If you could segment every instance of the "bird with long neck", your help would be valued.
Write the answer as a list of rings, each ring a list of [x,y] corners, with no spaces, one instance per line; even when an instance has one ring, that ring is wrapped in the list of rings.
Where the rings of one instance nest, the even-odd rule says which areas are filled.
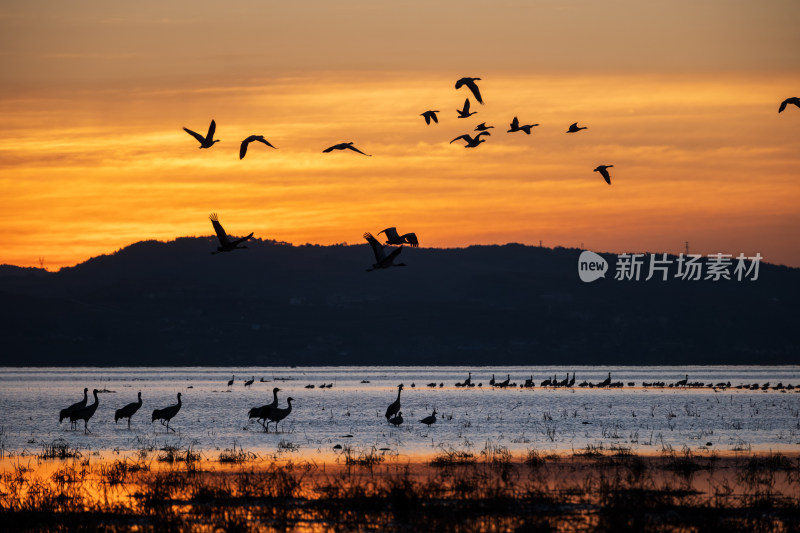
[[[88,388],[84,388],[84,396],[82,400],[73,404],[66,408],[60,410],[59,419],[60,424],[65,418],[69,418],[71,413],[76,410],[85,407],[87,403],[88,397]],[[74,423],[70,424],[75,428],[74,427]]]
[[[277,434],[278,428],[278,423],[283,420],[291,413],[292,409],[292,404],[293,398],[290,396],[287,400],[287,408],[279,408],[277,407],[270,409],[267,415],[270,421],[275,423],[275,431]]]
[[[172,405],[162,409],[155,409],[152,414],[151,423],[156,420],[160,420],[161,424],[166,426],[168,430],[176,431],[174,429],[169,427],[169,422],[178,412],[182,405],[180,391],[177,395],[177,404]]]
[[[117,423],[119,419],[124,418],[128,418],[128,429],[130,429],[131,418],[138,410],[142,405],[141,392],[138,392],[138,401],[129,404],[115,411],[115,423]]]
[[[278,400],[277,393],[281,390],[277,387],[273,387],[273,401],[269,404],[258,407],[251,408],[248,413],[248,417],[258,419],[266,432],[267,428],[264,424],[268,417],[270,410],[278,407]]]
[[[385,415],[386,419],[388,420],[399,412],[401,407],[400,399],[400,395],[403,388],[403,384],[399,384],[398,387],[397,399],[388,406]]]
[[[88,426],[88,421],[94,414],[99,404],[98,395],[98,389],[93,389],[94,403],[83,408],[77,409],[70,414],[70,419],[72,423],[77,422],[77,420],[84,420],[85,424],[85,434],[89,433]]]

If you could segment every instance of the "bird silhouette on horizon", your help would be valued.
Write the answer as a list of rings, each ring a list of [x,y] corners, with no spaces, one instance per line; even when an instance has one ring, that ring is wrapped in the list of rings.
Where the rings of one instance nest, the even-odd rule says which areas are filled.
[[[609,173],[607,169],[612,167],[615,165],[600,165],[594,169],[594,171],[599,172],[608,184],[611,185],[611,182]]]
[[[460,110],[456,110],[458,114],[458,118],[467,118],[471,116],[472,115],[476,114],[476,112],[470,112],[470,102],[468,98],[466,98],[463,107],[464,108]]]
[[[408,244],[413,247],[418,247],[419,243],[415,233],[407,233],[403,235],[399,235],[395,227],[389,227],[377,234],[384,233],[387,238],[386,245],[397,245]]]
[[[138,410],[142,405],[141,392],[138,392],[138,401],[128,404],[121,408],[116,410],[114,418],[116,424],[120,418],[128,418],[128,429],[130,429],[131,418]]]
[[[251,135],[245,139],[241,142],[239,156],[240,160],[244,158],[247,152],[249,144],[252,142],[260,142],[274,149],[278,149],[265,139],[263,135]]]
[[[386,255],[383,246],[367,231],[363,236],[371,246],[373,250],[376,259],[376,263],[372,265],[372,268],[366,270],[368,272],[377,269],[382,269],[397,266],[408,266],[403,263],[394,263],[394,261],[402,251],[403,247],[402,245]]]
[[[211,255],[222,252],[229,252],[235,249],[244,249],[248,247],[244,246],[239,246],[239,244],[248,240],[253,236],[253,232],[243,238],[232,240],[228,237],[225,231],[219,222],[218,217],[216,213],[211,213],[209,216],[220,243],[216,252],[211,252]]]
[[[98,395],[99,390],[93,389],[94,403],[92,404],[75,410],[70,413],[70,421],[74,423],[78,420],[84,420],[85,424],[85,434],[92,432],[88,428],[88,421],[94,414],[99,404]]]
[[[434,407],[432,414],[420,420],[421,423],[426,424],[429,428],[432,424],[436,423],[436,417],[437,411]]]
[[[215,121],[212,119],[205,137],[185,127],[183,129],[188,133],[194,137],[200,144],[200,149],[213,147],[212,146],[216,143],[221,141],[213,139],[215,133],[216,125]]]
[[[399,413],[400,409],[401,409],[400,396],[404,386],[403,384],[399,384],[397,388],[398,388],[397,397],[395,401],[388,406],[384,417],[388,420]]]
[[[65,418],[69,418],[71,413],[86,406],[88,399],[88,388],[84,388],[84,395],[82,400],[71,405],[66,408],[60,410],[59,417],[59,423],[61,423]],[[70,422],[73,429],[74,429],[74,422]]]
[[[335,150],[341,150],[348,149],[356,152],[366,156],[372,156],[369,154],[367,154],[358,149],[353,146],[354,142],[343,142],[345,143],[340,143],[329,147],[324,150],[323,149],[323,153],[329,153]]]
[[[423,116],[426,122],[426,124],[430,125],[432,119],[434,123],[438,123],[438,119],[436,113],[440,112],[437,110],[429,110],[422,113],[421,116]]]
[[[455,83],[455,88],[458,89],[463,86],[466,85],[470,90],[476,99],[480,104],[484,104],[478,87],[475,82],[482,79],[480,78],[467,77],[463,77]]]
[[[800,98],[796,97],[791,97],[786,99],[780,104],[780,106],[778,112],[780,113],[782,112],[786,109],[787,105],[793,104],[799,108],[800,108]]]
[[[461,135],[450,141],[450,145],[457,140],[462,139],[466,142],[464,148],[473,148],[484,142],[480,137],[484,135],[490,136],[492,134],[487,131],[482,131],[473,137],[468,134]]]
[[[258,407],[251,408],[248,413],[248,417],[257,419],[261,424],[265,431],[269,431],[264,422],[268,419],[268,415],[271,409],[277,408],[278,404],[278,399],[277,394],[281,389],[274,387],[273,390],[273,400],[271,403]]]
[[[510,128],[507,132],[511,132],[524,131],[528,135],[530,135],[532,127],[540,126],[537,124],[524,125],[520,126],[519,122],[518,117],[515,116],[510,124]]]
[[[584,129],[589,129],[586,127],[579,127],[578,128],[577,123],[574,123],[569,126],[569,128],[566,133],[574,133]]]
[[[182,406],[181,397],[180,391],[177,395],[177,403],[161,409],[155,409],[152,414],[151,423],[159,419],[162,425],[166,425],[167,430],[175,431],[174,429],[169,427],[169,423],[173,417],[177,415]]]

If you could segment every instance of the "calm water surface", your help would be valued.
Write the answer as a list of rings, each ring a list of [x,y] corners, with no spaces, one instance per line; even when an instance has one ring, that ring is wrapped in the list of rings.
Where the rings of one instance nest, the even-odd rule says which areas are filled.
[[[642,382],[677,382],[688,373],[690,382],[745,384],[800,384],[800,366],[750,367],[462,367],[142,368],[0,368],[0,447],[4,453],[41,452],[42,446],[60,438],[82,450],[131,452],[145,446],[186,445],[211,457],[234,445],[258,453],[285,453],[324,458],[333,454],[334,444],[348,445],[357,450],[384,449],[400,456],[419,456],[447,449],[481,451],[488,442],[521,454],[530,449],[568,451],[594,446],[606,448],[623,447],[639,453],[658,452],[665,446],[726,451],[738,450],[800,452],[800,391],[641,388]],[[84,387],[94,388],[114,391],[99,395],[99,407],[89,423],[90,434],[71,430],[68,422],[58,423],[59,410],[81,399]],[[295,398],[293,411],[276,433],[264,433],[261,426],[247,418],[248,409],[271,402],[273,386],[280,387],[279,402],[284,407],[288,396]],[[151,424],[151,410],[176,403],[176,393],[182,392],[183,408],[170,424],[177,432],[169,432],[159,423]],[[401,399],[404,424],[396,429],[383,418],[387,406],[395,400],[399,383],[405,384]],[[124,421],[114,424],[114,410],[136,400],[141,390],[144,406],[134,415],[130,431]],[[568,371],[577,373],[575,386],[570,389],[541,388],[538,383],[555,374],[562,380]],[[494,389],[488,385],[493,373],[500,382],[508,376],[519,385],[532,375],[537,387]],[[620,389],[578,388],[581,381],[601,382],[609,372],[626,386]],[[417,421],[437,409],[438,422],[429,428]],[[465,388],[453,386],[468,377],[483,387]],[[250,388],[242,384],[253,376],[256,381]],[[235,384],[228,390],[227,381],[235,374]],[[334,386],[320,389],[322,383]]]

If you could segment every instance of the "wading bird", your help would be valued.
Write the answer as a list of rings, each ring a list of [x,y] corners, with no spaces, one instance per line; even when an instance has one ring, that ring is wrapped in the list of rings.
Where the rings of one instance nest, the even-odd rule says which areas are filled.
[[[248,240],[253,236],[253,231],[245,237],[231,241],[225,231],[219,222],[218,217],[216,213],[211,213],[209,216],[220,243],[216,252],[211,252],[212,255],[221,252],[229,252],[235,249],[246,249],[246,246],[239,246],[239,244]],[[228,384],[231,386],[232,382]]]
[[[418,241],[415,233],[407,233],[401,236],[398,233],[395,227],[390,227],[378,233],[385,233],[387,240],[385,244],[390,245],[397,245],[408,244],[413,247],[418,247]]]
[[[599,172],[608,184],[611,185],[611,182],[609,173],[607,169],[612,167],[615,165],[600,165],[594,169],[594,171]]]
[[[252,385],[254,382],[254,376],[252,376],[251,379],[244,382],[244,387],[248,387]]]
[[[128,429],[130,429],[131,418],[138,410],[142,405],[141,392],[138,392],[138,401],[128,404],[121,408],[116,410],[114,418],[116,424],[120,418],[128,418]]]
[[[88,427],[88,421],[94,414],[98,406],[99,402],[97,395],[99,390],[93,389],[94,403],[92,404],[75,410],[70,413],[70,421],[74,423],[78,420],[84,420],[85,424],[85,434],[89,432]]]
[[[472,148],[477,147],[481,143],[485,141],[479,137],[486,135],[490,137],[491,133],[487,131],[483,131],[478,133],[474,138],[468,134],[461,135],[450,141],[451,144],[457,140],[462,139],[466,142],[464,148]]]
[[[284,408],[280,408],[276,407],[271,409],[266,413],[267,417],[270,421],[275,423],[275,432],[278,433],[278,423],[283,420],[291,413],[292,409],[291,401],[295,400],[291,397],[287,398],[287,403],[288,407]]]
[[[432,119],[434,123],[438,123],[438,119],[436,115],[439,111],[437,110],[430,110],[421,114],[424,118],[426,122],[426,124],[430,125]]]
[[[790,97],[783,101],[780,105],[779,109],[779,113],[783,112],[787,106],[788,105],[793,104],[799,108],[800,108],[800,98],[796,97]]]
[[[209,126],[208,131],[205,137],[185,127],[183,129],[188,133],[194,137],[200,144],[199,149],[212,147],[214,143],[221,142],[213,139],[215,133],[216,125],[215,121],[213,119]]]
[[[574,123],[569,126],[569,128],[566,133],[574,133],[584,129],[589,129],[586,127],[579,127],[578,128],[577,123]]]
[[[66,408],[60,410],[59,419],[60,424],[65,418],[69,418],[70,414],[74,411],[82,408],[86,406],[88,398],[88,388],[84,388],[84,396],[82,400],[73,404]],[[72,425],[74,429],[74,423],[70,425]]]
[[[463,77],[456,82],[455,86],[456,90],[465,85],[467,86],[480,104],[484,104],[478,87],[475,81],[481,80],[481,78]]]
[[[402,412],[397,412],[399,413],[395,416],[389,419],[388,421],[395,426],[400,426],[403,422]]]
[[[169,422],[179,411],[182,405],[181,400],[181,394],[180,391],[177,395],[177,404],[172,405],[162,409],[155,409],[152,414],[151,423],[159,419],[163,426],[164,424],[168,430],[176,431],[174,429],[169,427]]]
[[[349,149],[366,156],[371,156],[370,154],[366,154],[353,146],[354,142],[347,142],[345,143],[340,143],[332,146],[324,150],[323,149],[323,153],[329,153],[335,150],[340,150]]]
[[[232,378],[228,381],[227,386],[229,389],[234,384],[235,376],[236,375],[232,375]]]
[[[403,384],[399,384],[398,387],[397,399],[388,406],[386,411],[385,416],[387,420],[399,413],[401,406],[400,399],[400,395],[403,388]]]
[[[244,158],[247,152],[248,146],[251,142],[257,141],[262,143],[274,149],[277,149],[262,136],[264,135],[251,135],[242,141],[239,154],[240,160]]]
[[[458,118],[467,118],[474,114],[476,114],[476,112],[470,112],[470,103],[468,98],[466,98],[464,104],[463,109],[459,110],[457,110],[458,116]]]
[[[258,407],[251,408],[248,413],[248,417],[258,419],[266,432],[267,428],[264,423],[268,417],[267,416],[271,409],[277,408],[278,404],[278,400],[277,393],[281,390],[276,386],[273,390],[273,401],[269,404]]]
[[[532,126],[533,127],[539,126],[539,124],[524,125],[520,126],[518,118],[515,116],[510,125],[508,132],[512,132],[523,131],[528,135],[530,135]]]
[[[432,414],[420,420],[421,423],[425,424],[429,427],[436,422],[436,416],[437,412],[435,408]]]
[[[384,252],[384,247],[368,232],[362,236],[368,241],[372,248],[377,262],[371,266],[373,267],[367,270],[368,272],[377,269],[381,269],[396,266],[407,266],[403,263],[399,263],[395,264],[394,261],[401,252],[404,246],[395,249],[387,255]]]

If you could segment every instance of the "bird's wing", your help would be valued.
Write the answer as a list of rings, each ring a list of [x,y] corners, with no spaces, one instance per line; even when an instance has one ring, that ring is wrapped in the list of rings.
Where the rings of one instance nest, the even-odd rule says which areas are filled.
[[[251,137],[246,138],[248,139],[243,140],[240,146],[240,153],[239,151],[240,160],[244,158],[246,154],[248,146],[251,141]]]
[[[471,80],[467,82],[467,85],[472,92],[476,99],[480,104],[484,103],[481,96],[479,89],[476,83],[472,80]]]
[[[394,259],[402,252],[403,247],[401,246],[392,251],[390,254],[381,260],[380,261],[381,264],[383,264],[387,265],[393,263]]]
[[[417,236],[413,233],[408,233],[402,236],[402,237],[404,241],[413,247],[417,247],[419,243],[418,242]]]
[[[341,149],[341,145],[337,144],[338,145],[334,145],[324,150],[323,149],[323,153],[328,153],[334,150],[335,149]]]
[[[430,114],[426,113],[423,113],[422,115],[428,125],[430,124],[431,117]]]
[[[608,184],[611,185],[610,176],[610,175],[606,168],[601,168],[599,171],[600,173]]]
[[[394,241],[399,238],[399,235],[395,227],[391,227],[385,229],[378,233],[385,233],[388,242],[392,243],[396,242]]]
[[[368,242],[372,248],[377,261],[380,262],[384,260],[385,256],[382,245],[367,231],[363,236]]]
[[[482,136],[482,135],[491,136],[491,133],[487,131],[482,131],[476,136],[476,140]]]
[[[525,125],[520,127],[520,129],[526,133],[528,135],[530,135],[531,131],[531,126],[529,125]]]
[[[465,113],[469,113],[470,107],[470,103],[468,97],[466,100],[465,98],[465,103],[463,108],[463,112]]]
[[[431,115],[431,117],[435,123],[438,123],[438,119],[436,114],[434,111]]]
[[[465,78],[462,78],[458,80],[457,81],[455,85],[455,88],[458,89],[466,82]]]
[[[260,142],[266,145],[275,149],[277,148],[273,146],[273,145],[266,140],[263,136],[259,135],[260,136],[255,136],[252,140]]]
[[[347,147],[346,148],[350,149],[359,153],[366,156],[372,156],[368,154],[366,154],[353,146],[350,144],[345,146]]]
[[[473,139],[468,134],[464,134],[450,141],[450,145],[451,144],[457,140],[462,139],[469,143],[472,142]]]
[[[219,222],[216,213],[212,213],[209,217],[211,221],[220,242],[224,247],[230,244],[229,239],[223,228]]]
[[[212,119],[212,120],[209,126],[208,132],[206,138],[207,141],[212,141],[215,133],[216,125],[215,120]]]
[[[515,130],[519,129],[519,122],[518,117],[515,116],[512,121],[510,125],[511,128]]]
[[[789,101],[788,99],[786,100],[784,100],[780,105],[778,113],[779,111],[779,113],[784,111]]]
[[[202,144],[205,142],[205,138],[199,134],[185,127],[184,126],[184,131],[185,131],[191,135],[196,139]]]
[[[235,246],[249,239],[253,236],[253,232],[250,233],[250,234],[245,237],[241,238],[236,240],[231,243],[234,247]]]

